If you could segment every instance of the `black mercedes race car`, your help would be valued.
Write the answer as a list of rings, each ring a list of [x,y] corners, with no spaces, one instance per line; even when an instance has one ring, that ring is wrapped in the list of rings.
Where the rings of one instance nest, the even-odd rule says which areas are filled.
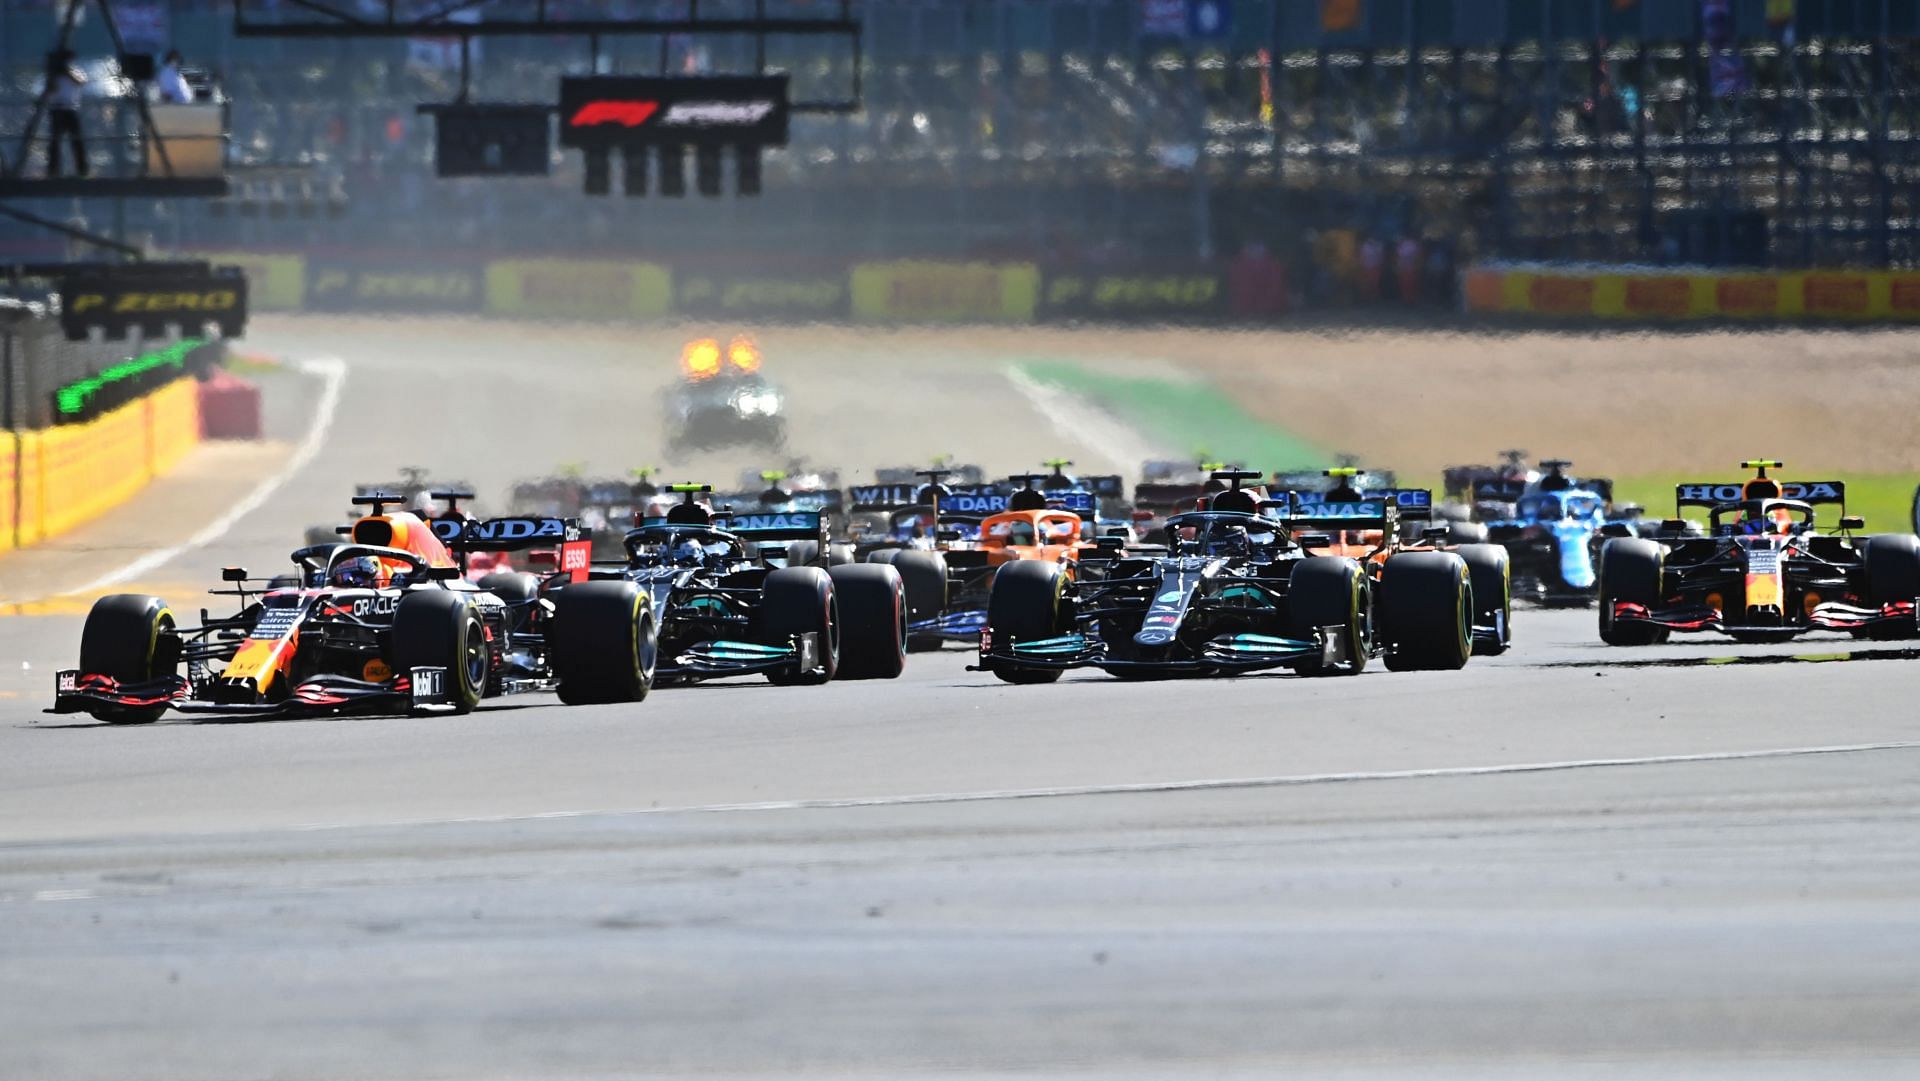
[[[187,625],[158,597],[122,593],[97,600],[84,624],[78,669],[58,672],[54,713],[85,712],[113,724],[148,723],[172,708],[183,712],[262,716],[350,712],[469,711],[485,696],[555,689],[567,703],[640,701],[651,687],[655,634],[650,598],[630,583],[585,583],[586,543],[574,522],[557,519],[513,518],[473,521],[450,517],[428,522],[409,512],[384,513],[385,496],[355,497],[374,511],[352,525],[351,541],[305,547],[294,552],[295,580],[278,586],[251,579],[241,567],[222,572],[230,588],[211,592],[238,598],[238,614]],[[468,583],[462,568],[467,553],[535,548],[554,549],[555,571],[546,577],[506,572]]]
[[[1237,487],[1212,497],[1212,509],[1175,515],[1166,522],[1172,548],[1127,548],[1116,538],[1100,539],[1101,558],[1081,556],[1078,576],[1070,580],[1056,563],[1025,561],[1004,566],[994,581],[976,667],[1010,683],[1051,682],[1067,669],[1091,666],[1125,678],[1236,674],[1284,666],[1302,675],[1358,674],[1371,657],[1384,655],[1391,669],[1459,668],[1473,652],[1473,605],[1468,567],[1456,554],[1411,551],[1389,557],[1377,584],[1358,559],[1309,555],[1288,531],[1285,500],[1261,501],[1236,485],[1259,474],[1229,473]],[[1355,508],[1398,528],[1394,506],[1378,501]]]
[[[684,498],[659,519],[649,519],[625,535],[626,559],[592,567],[591,579],[633,585],[649,597],[659,621],[660,661],[654,678],[662,684],[688,683],[725,676],[761,674],[778,684],[818,684],[834,679],[895,678],[904,670],[907,610],[901,577],[892,567],[874,564],[832,566],[797,565],[789,558],[792,548],[803,545],[816,562],[825,550],[821,511],[716,512],[704,503],[711,486],[683,484],[669,487]]]
[[[1721,631],[1742,642],[1783,640],[1814,630],[1844,631],[1875,638],[1914,637],[1916,600],[1920,600],[1920,539],[1909,533],[1854,537],[1865,521],[1845,514],[1845,485],[1838,481],[1782,482],[1766,475],[1779,462],[1743,462],[1758,474],[1744,483],[1679,484],[1675,497],[1679,508],[1707,508],[1710,517],[1705,536],[1692,533],[1683,520],[1669,520],[1651,537],[1615,537],[1604,544],[1599,561],[1599,632],[1605,642],[1623,647],[1664,642],[1671,632]],[[1822,534],[1815,530],[1815,506],[1833,504],[1841,509],[1837,532]]]

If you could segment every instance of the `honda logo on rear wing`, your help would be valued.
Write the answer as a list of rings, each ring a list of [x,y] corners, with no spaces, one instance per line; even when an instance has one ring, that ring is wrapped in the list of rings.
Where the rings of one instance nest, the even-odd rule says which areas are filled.
[[[507,517],[478,521],[466,521],[448,518],[436,519],[433,523],[434,534],[456,551],[508,551],[547,546],[558,546],[583,539],[587,534],[576,520],[551,517]]]

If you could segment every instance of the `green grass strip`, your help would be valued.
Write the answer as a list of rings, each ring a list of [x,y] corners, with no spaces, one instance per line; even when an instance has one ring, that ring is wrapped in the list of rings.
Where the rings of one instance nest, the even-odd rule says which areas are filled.
[[[83,412],[91,398],[104,388],[113,384],[142,376],[157,369],[170,366],[183,373],[187,356],[202,344],[200,339],[186,338],[165,349],[137,356],[106,369],[94,375],[67,385],[56,391],[56,407],[62,415],[73,415]]]
[[[1114,375],[1065,361],[1037,360],[1021,363],[1020,370],[1030,378],[1061,388],[1105,409],[1172,453],[1184,452],[1194,458],[1227,461],[1263,471],[1320,468],[1331,464],[1332,454],[1294,434],[1253,417],[1234,399],[1209,382]]]

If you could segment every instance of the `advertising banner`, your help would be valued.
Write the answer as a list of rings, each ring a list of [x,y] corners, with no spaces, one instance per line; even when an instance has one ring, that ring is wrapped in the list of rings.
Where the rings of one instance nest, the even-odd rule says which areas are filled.
[[[851,273],[851,310],[856,319],[911,322],[1033,322],[1039,299],[1039,270],[1030,264],[950,263],[905,261],[856,265]]]
[[[705,318],[815,320],[843,319],[849,313],[849,276],[845,270],[825,270],[815,273],[786,271],[765,272],[748,269],[676,267],[673,273],[674,313]]]
[[[1594,318],[1639,321],[1693,319],[1860,321],[1920,321],[1920,272],[1843,270],[1792,272],[1645,271],[1475,267],[1464,275],[1462,296],[1465,309],[1470,312],[1531,314],[1565,318]]]
[[[1159,320],[1217,316],[1226,310],[1227,292],[1223,274],[1210,271],[1175,273],[1080,272],[1070,271],[1050,271],[1043,276],[1041,317],[1051,320],[1074,319],[1124,319]]]
[[[183,257],[206,260],[215,265],[237,265],[246,275],[249,307],[255,311],[296,311],[302,308],[306,295],[306,257],[298,254],[268,254],[256,252],[220,250],[193,250],[180,253]]]
[[[642,263],[538,259],[493,261],[485,270],[485,309],[495,314],[557,318],[656,318],[669,313],[673,289],[668,269],[656,264]]]
[[[314,258],[307,265],[306,304],[311,311],[450,312],[479,310],[485,299],[485,282],[480,268],[372,265]]]

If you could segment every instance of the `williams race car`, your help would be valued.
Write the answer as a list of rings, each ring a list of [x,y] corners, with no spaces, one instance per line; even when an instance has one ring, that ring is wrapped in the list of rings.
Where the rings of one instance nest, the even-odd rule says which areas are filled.
[[[650,598],[633,584],[575,582],[586,570],[586,543],[573,523],[558,519],[510,518],[476,522],[450,517],[430,524],[410,512],[384,513],[391,496],[356,496],[373,511],[352,525],[351,542],[303,547],[292,554],[299,580],[295,587],[263,588],[241,568],[227,568],[222,578],[234,588],[212,592],[238,598],[239,613],[187,626],[160,598],[126,593],[97,600],[84,624],[78,669],[58,672],[54,713],[84,712],[112,724],[151,723],[166,711],[263,716],[349,712],[470,711],[484,696],[555,689],[567,703],[640,701],[651,687],[655,634]],[[464,553],[538,547],[557,548],[561,570],[546,578],[504,573],[476,585],[461,577]]]
[[[1845,631],[1876,639],[1914,636],[1916,602],[1920,597],[1920,539],[1909,533],[1853,537],[1865,521],[1845,515],[1845,488],[1840,481],[1782,482],[1767,475],[1778,461],[1742,462],[1757,475],[1743,483],[1681,484],[1675,493],[1678,508],[1707,508],[1710,517],[1706,536],[1689,535],[1684,521],[1670,519],[1653,537],[1613,538],[1602,547],[1599,568],[1599,632],[1603,641],[1621,647],[1664,642],[1671,632],[1721,631],[1740,641],[1774,641],[1816,630]],[[1841,511],[1836,534],[1816,533],[1814,507],[1837,504]]]

